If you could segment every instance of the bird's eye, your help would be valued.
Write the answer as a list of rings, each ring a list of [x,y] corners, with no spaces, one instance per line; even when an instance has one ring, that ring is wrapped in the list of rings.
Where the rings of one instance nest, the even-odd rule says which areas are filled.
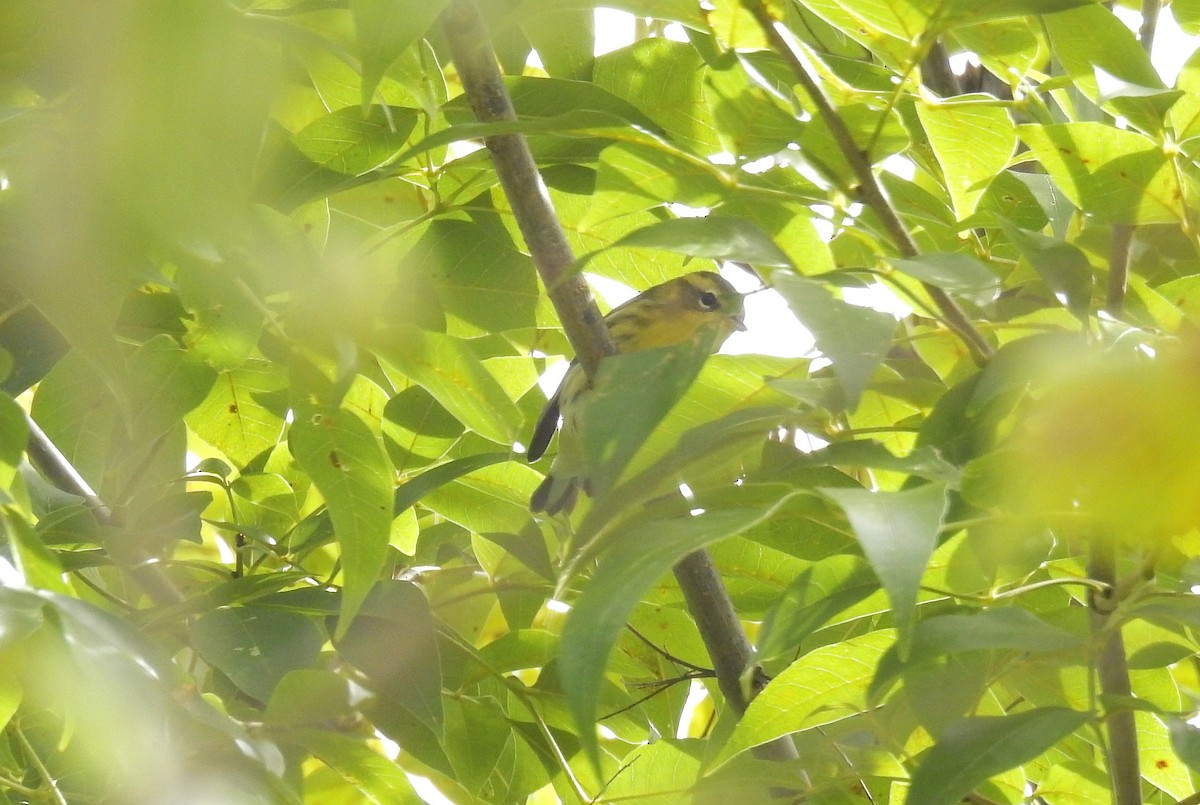
[[[714,293],[707,291],[702,291],[698,297],[700,305],[704,310],[711,311],[717,309],[719,306],[719,301],[717,297]]]

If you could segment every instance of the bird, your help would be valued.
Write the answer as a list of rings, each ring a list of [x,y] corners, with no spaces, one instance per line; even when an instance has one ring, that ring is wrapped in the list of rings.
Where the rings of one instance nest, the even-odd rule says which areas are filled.
[[[745,330],[743,296],[724,278],[711,270],[692,273],[655,285],[612,310],[604,319],[618,353],[627,353],[682,344],[697,335],[705,325],[712,325],[718,331],[711,350],[716,351],[733,332]],[[550,397],[536,422],[527,454],[528,463],[534,463],[543,456],[561,422],[558,453],[547,475],[531,496],[530,511],[552,516],[561,512],[571,514],[580,491],[592,494],[583,456],[581,429],[584,425],[577,413],[578,404],[590,387],[589,380],[579,362],[573,360],[557,391]]]

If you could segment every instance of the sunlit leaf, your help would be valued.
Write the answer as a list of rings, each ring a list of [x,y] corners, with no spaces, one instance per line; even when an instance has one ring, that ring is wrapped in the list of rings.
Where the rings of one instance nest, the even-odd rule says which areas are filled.
[[[289,442],[296,459],[307,472],[326,501],[340,548],[345,582],[338,633],[343,634],[363,603],[383,566],[392,518],[392,482],[391,469],[376,437],[360,419],[347,411],[321,412],[311,409],[301,409],[289,432]]]
[[[1092,719],[1090,714],[1064,708],[1046,707],[1008,716],[966,718],[951,726],[923,759],[913,777],[909,795],[910,799],[931,805],[953,805],[990,777],[1033,759]]]
[[[916,108],[933,150],[941,166],[957,217],[961,220],[974,212],[980,199],[992,180],[1007,164],[1016,146],[1015,129],[1006,109],[1002,106],[970,101],[969,95],[951,104],[920,103]]]
[[[520,411],[464,341],[398,323],[386,343],[376,348],[381,358],[422,386],[441,404],[467,426],[486,438],[505,445],[512,445],[522,421]]]
[[[865,691],[879,657],[894,642],[895,634],[889,630],[871,633],[819,648],[799,659],[772,680],[752,702],[715,762],[723,763],[740,753],[788,734],[827,725],[866,711]]]
[[[845,407],[852,410],[856,405],[874,370],[884,356],[896,327],[895,318],[889,314],[849,304],[839,300],[820,283],[785,272],[776,272],[772,277],[772,282],[804,325],[812,332],[819,350],[833,362],[834,371],[841,383]]]

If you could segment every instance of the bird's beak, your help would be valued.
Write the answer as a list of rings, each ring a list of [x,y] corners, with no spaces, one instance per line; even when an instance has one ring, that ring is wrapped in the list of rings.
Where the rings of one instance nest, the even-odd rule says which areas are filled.
[[[744,322],[744,312],[740,312],[729,317],[729,320],[736,331],[746,331],[747,328]]]

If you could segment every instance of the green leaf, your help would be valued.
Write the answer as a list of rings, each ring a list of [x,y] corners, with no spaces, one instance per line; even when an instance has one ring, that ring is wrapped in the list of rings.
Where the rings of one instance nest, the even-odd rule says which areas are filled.
[[[1200,34],[1200,0],[1176,0],[1172,4],[1171,11],[1183,32],[1193,35]]]
[[[852,439],[844,441],[835,441],[824,447],[796,457],[793,466],[851,466],[884,469],[930,480],[945,482],[950,488],[956,488],[961,478],[961,470],[946,460],[934,449],[927,447],[918,447],[905,456],[895,456],[881,443],[865,439]]]
[[[590,390],[578,403],[578,420],[587,424],[580,428],[583,439],[583,456],[592,493],[596,497],[609,490],[636,451],[640,448],[657,425],[688,389],[713,351],[713,343],[718,334],[715,328],[705,327],[692,339],[676,346],[616,355],[601,361]]]
[[[948,614],[925,619],[917,624],[913,651],[925,657],[929,653],[951,653],[995,649],[1034,652],[1068,650],[1079,646],[1083,641],[1082,637],[1049,624],[1027,610],[1012,607],[988,609],[972,614]]]
[[[595,84],[628,102],[639,109],[670,135],[672,140],[698,153],[706,154],[720,151],[720,144],[711,120],[705,111],[702,96],[702,77],[704,64],[697,50],[689,44],[673,42],[664,38],[640,39],[630,46],[599,57],[594,65],[593,78]]]
[[[842,385],[843,404],[849,411],[855,408],[874,371],[885,355],[896,327],[896,320],[892,315],[849,304],[836,298],[820,282],[799,277],[789,272],[778,271],[771,276],[772,285],[782,294],[797,317],[813,334],[818,349],[832,361],[834,372]]]
[[[434,0],[418,4],[398,2],[394,0],[350,0],[350,8],[353,15],[362,70],[361,102],[364,109],[369,106],[383,74],[405,49],[415,42],[437,19],[446,5],[446,0]]]
[[[405,269],[429,277],[437,291],[444,310],[478,329],[463,334],[493,333],[534,326],[539,291],[536,273],[530,258],[518,252],[505,232],[470,222],[454,220],[434,220],[405,259]]]
[[[0,506],[0,525],[12,548],[12,558],[24,581],[30,588],[50,591],[66,595],[72,594],[71,588],[64,579],[64,567],[55,554],[49,550],[33,527],[13,506]]]
[[[1036,232],[1019,228],[1005,219],[1000,219],[1006,235],[1033,267],[1060,301],[1075,315],[1082,318],[1087,316],[1091,308],[1094,282],[1092,269],[1086,255],[1076,246],[1066,241]]]
[[[939,740],[925,756],[913,776],[908,799],[925,805],[953,805],[991,777],[1035,758],[1091,720],[1090,714],[1064,708],[1047,707],[1007,716],[965,718],[946,729]]]
[[[805,638],[824,625],[835,615],[862,600],[879,588],[878,578],[862,558],[849,555],[836,555],[814,563],[802,572],[779,598],[764,620],[757,641],[757,654],[765,662],[795,651]]]
[[[714,215],[708,217],[670,219],[635,231],[617,241],[613,247],[640,247],[664,249],[695,257],[706,258],[718,261],[737,261],[774,267],[791,267],[791,261],[766,233],[751,221]]]
[[[581,738],[592,752],[596,750],[594,725],[601,684],[610,653],[620,631],[638,602],[649,588],[681,558],[711,542],[739,533],[768,518],[793,492],[785,492],[781,497],[772,495],[768,503],[751,508],[731,507],[709,513],[660,519],[647,519],[625,525],[614,537],[612,548],[603,558],[580,598],[574,605],[563,628],[559,665],[559,675],[568,706],[580,731]]]
[[[1055,56],[1067,71],[1075,84],[1087,97],[1115,115],[1124,116],[1137,128],[1154,134],[1161,130],[1163,116],[1182,93],[1166,89],[1147,53],[1128,26],[1102,5],[1090,5],[1044,18],[1044,22]]]
[[[1172,719],[1168,724],[1171,746],[1179,758],[1193,771],[1200,771],[1200,729],[1186,721],[1182,719]]]
[[[11,397],[0,391],[0,471],[0,488],[7,488],[14,480],[11,474],[19,465],[29,439],[30,431],[25,412]]]
[[[645,802],[661,799],[669,792],[686,791],[696,784],[701,767],[702,742],[694,739],[683,741],[666,738],[636,748],[624,758],[628,772],[617,776],[605,790],[605,797],[614,802]]]
[[[891,602],[899,635],[900,658],[907,658],[911,644],[920,582],[937,541],[947,508],[946,485],[931,483],[904,492],[874,492],[863,489],[821,489],[822,493],[844,509],[867,558],[882,582]]]
[[[532,46],[537,52],[546,70],[551,76],[564,79],[580,79],[577,83],[584,87],[595,86],[583,83],[591,77],[595,43],[595,15],[593,9],[585,5],[549,3],[529,3],[520,5],[518,24]]]
[[[362,795],[368,801],[377,805],[421,805],[424,801],[413,789],[403,767],[370,747],[364,739],[353,737],[326,729],[297,729],[286,732],[288,741],[315,757],[346,780],[349,790]]]
[[[348,411],[321,412],[311,408],[297,409],[289,435],[291,452],[325,499],[339,545],[345,583],[337,634],[344,634],[375,582],[384,565],[392,518],[393,482],[391,468],[375,436],[364,422]]]
[[[369,687],[377,693],[402,707],[429,729],[440,732],[442,728],[441,672],[437,642],[437,628],[427,600],[419,588],[409,582],[385,581],[376,585],[363,605],[361,613],[335,643],[338,652],[362,672]]]
[[[398,515],[421,500],[432,491],[462,476],[503,461],[512,460],[512,453],[483,453],[457,459],[422,472],[415,478],[397,487],[393,501],[393,514]]]
[[[946,186],[954,205],[955,214],[960,221],[974,213],[981,198],[994,178],[1005,168],[1016,147],[1015,128],[1005,107],[998,105],[970,100],[971,96],[964,96],[953,103],[917,103],[916,109],[944,175]]]
[[[1175,223],[1184,220],[1183,194],[1174,166],[1161,147],[1145,136],[1098,123],[1082,122],[1050,125],[1022,125],[1017,128],[1018,133],[1069,200],[1079,208],[1103,221],[1130,224]]]
[[[970,255],[958,253],[927,253],[911,259],[889,258],[888,262],[898,270],[929,284],[981,306],[990,304],[1000,295],[1001,281],[984,262]]]
[[[873,632],[816,649],[795,662],[773,679],[754,699],[713,763],[714,767],[720,766],[742,752],[789,734],[830,724],[866,711],[865,691],[879,659],[896,638],[891,630]]]
[[[180,349],[170,336],[161,334],[144,343],[130,361],[130,383],[126,413],[130,433],[136,433],[139,440],[151,441],[176,426],[183,417],[201,403],[208,394],[217,376],[213,369],[197,360],[192,354]]]
[[[703,423],[684,432],[673,447],[620,483],[605,495],[598,495],[591,509],[576,531],[576,538],[581,547],[572,559],[572,567],[591,559],[611,538],[611,527],[619,521],[619,514],[663,493],[665,481],[673,493],[691,468],[702,468],[727,450],[740,451],[776,432],[790,420],[789,412],[781,408],[752,408],[733,411],[718,420]]]
[[[339,719],[353,717],[354,709],[351,704],[352,697],[360,692],[354,684],[343,676],[327,670],[298,669],[290,671],[276,684],[263,716],[264,723],[271,727],[293,727],[310,726],[317,727]]]
[[[1035,15],[1055,15],[1059,12],[1096,4],[1099,0],[950,0],[945,5],[941,21],[943,26],[968,24],[995,19]]]
[[[351,107],[339,110],[316,120],[304,127],[294,137],[295,146],[318,167],[350,176],[359,176],[388,164],[403,148],[416,125],[418,117],[414,110],[397,107],[370,106],[366,109]]]
[[[219,450],[237,467],[244,468],[257,456],[276,445],[283,435],[284,423],[282,412],[274,405],[267,406],[273,395],[277,400],[286,393],[287,383],[286,371],[278,365],[262,360],[251,360],[240,367],[220,374],[202,403],[186,414],[185,420],[194,433]]]
[[[265,607],[236,607],[211,610],[200,616],[188,629],[192,645],[204,660],[225,673],[241,691],[262,702],[269,701],[278,682],[292,670],[314,667],[326,638],[321,629],[309,618],[299,614]]]
[[[385,344],[376,344],[374,348],[380,358],[423,387],[454,416],[484,438],[508,446],[512,445],[523,423],[523,418],[519,410],[465,341],[397,322]]]

